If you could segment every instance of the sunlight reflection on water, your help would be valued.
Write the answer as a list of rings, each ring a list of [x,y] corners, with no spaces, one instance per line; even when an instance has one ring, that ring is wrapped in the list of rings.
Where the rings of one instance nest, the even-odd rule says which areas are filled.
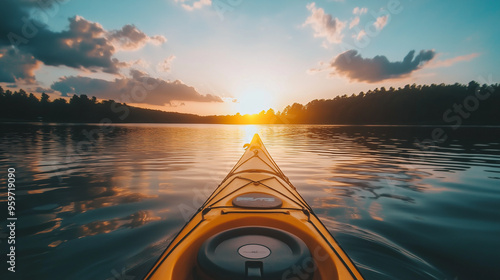
[[[18,231],[19,275],[26,278],[51,279],[55,272],[62,279],[113,279],[113,271],[127,270],[128,275],[142,277],[178,230],[221,181],[243,153],[243,144],[249,142],[254,133],[259,133],[271,155],[331,231],[368,279],[443,279],[498,278],[500,274],[496,261],[500,258],[500,232],[498,204],[500,197],[500,144],[496,138],[499,128],[463,128],[459,131],[449,133],[450,140],[433,150],[423,151],[413,146],[414,140],[429,137],[432,127],[401,127],[278,125],[269,126],[129,124],[115,126],[112,132],[99,131],[89,145],[81,145],[87,132],[99,128],[91,125],[4,125],[0,133],[0,164],[3,169],[14,167],[18,176],[19,226]],[[3,208],[6,204],[6,195],[3,190],[0,197]],[[5,178],[0,178],[1,187],[5,188]]]

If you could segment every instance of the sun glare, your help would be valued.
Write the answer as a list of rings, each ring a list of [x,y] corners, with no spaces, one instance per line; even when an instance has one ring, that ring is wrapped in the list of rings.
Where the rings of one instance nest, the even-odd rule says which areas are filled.
[[[237,112],[243,115],[246,114],[258,114],[263,110],[267,110],[273,107],[273,95],[268,92],[264,90],[247,90],[240,95],[237,99],[235,107]]]
[[[261,128],[261,126],[253,125],[246,125],[242,127],[242,129],[244,133],[244,137],[245,143],[250,143],[252,139],[255,134],[260,132]]]

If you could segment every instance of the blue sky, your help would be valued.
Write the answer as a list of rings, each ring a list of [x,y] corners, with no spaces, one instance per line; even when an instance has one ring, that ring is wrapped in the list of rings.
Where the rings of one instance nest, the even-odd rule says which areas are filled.
[[[271,107],[277,111],[294,102],[306,103],[314,99],[332,98],[338,95],[357,93],[378,87],[398,87],[406,84],[467,83],[471,80],[490,83],[499,82],[500,3],[496,1],[465,1],[409,0],[365,1],[360,0],[326,1],[176,0],[134,1],[112,1],[78,0],[54,1],[51,7],[42,9],[36,0],[5,0],[0,16],[4,22],[0,34],[0,83],[3,87],[22,88],[35,92],[46,91],[54,98],[75,94],[86,94],[162,110],[207,114],[254,113]],[[38,27],[38,32],[26,42],[15,45],[5,38],[11,33],[23,35],[23,14]],[[89,26],[93,26],[95,33],[88,33]]]

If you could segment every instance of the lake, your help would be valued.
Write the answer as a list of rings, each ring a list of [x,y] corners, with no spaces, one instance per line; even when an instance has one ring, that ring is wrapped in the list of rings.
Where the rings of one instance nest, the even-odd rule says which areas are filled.
[[[0,124],[0,212],[1,279],[64,279],[141,279],[187,220],[224,178],[243,153],[243,145],[249,142],[255,132],[259,134],[273,158],[368,279],[500,279],[500,127],[494,127],[370,126],[264,125],[128,124],[108,126],[69,124]],[[15,168],[16,273],[7,272],[7,181],[9,168]],[[441,132],[436,141],[432,142],[437,130]]]

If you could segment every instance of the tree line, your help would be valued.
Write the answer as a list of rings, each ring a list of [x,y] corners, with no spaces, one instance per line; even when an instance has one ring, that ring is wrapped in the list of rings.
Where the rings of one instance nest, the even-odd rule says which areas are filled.
[[[106,100],[98,101],[96,97],[89,98],[87,95],[74,95],[68,100],[60,98],[51,101],[49,96],[43,92],[40,99],[31,93],[27,94],[23,89],[13,92],[9,90],[4,91],[0,86],[0,120],[7,121],[32,121],[82,123],[98,123],[102,121],[117,123],[139,123],[143,122],[164,123],[194,123],[202,121],[203,117],[192,114],[186,114],[139,108],[122,103],[118,103],[113,100]]]
[[[281,112],[276,112],[272,109],[252,115],[233,115],[203,116],[139,108],[109,100],[98,101],[95,96],[90,98],[86,95],[74,95],[68,100],[60,98],[51,101],[48,95],[43,93],[39,99],[33,93],[28,94],[22,89],[14,92],[0,88],[0,120],[7,121],[81,122],[99,122],[105,119],[112,122],[121,123],[147,122],[152,123],[207,123],[230,124],[350,124],[367,125],[415,124],[456,125],[466,124],[483,125],[500,125],[500,84],[485,85],[472,81],[466,85],[457,83],[450,85],[441,84],[423,85],[407,85],[402,88],[379,88],[356,94],[338,96],[332,99],[316,99],[304,105],[297,103],[288,106]]]
[[[332,99],[314,100],[305,105],[295,104],[286,107],[282,114],[295,123],[334,124],[431,124],[441,125],[446,124],[454,125],[459,122],[470,124],[500,124],[500,84],[486,85],[480,85],[474,80],[465,85],[456,83],[451,85],[440,84],[424,85],[407,85],[402,88],[378,88],[357,94],[338,96]]]

